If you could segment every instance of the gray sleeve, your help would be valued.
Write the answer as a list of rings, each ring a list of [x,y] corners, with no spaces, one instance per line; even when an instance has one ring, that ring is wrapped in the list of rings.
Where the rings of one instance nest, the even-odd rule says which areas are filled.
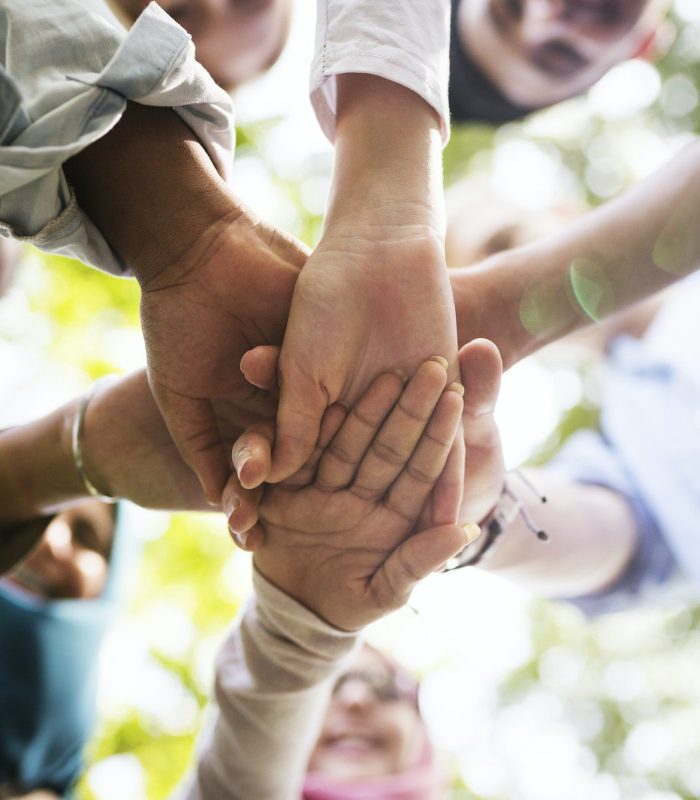
[[[233,133],[231,101],[195,60],[191,37],[153,2],[128,32],[112,24],[78,0],[0,0],[0,100],[0,235],[28,242],[48,252],[74,257],[118,275],[127,269],[79,206],[62,170],[63,163],[106,134],[119,120],[129,100],[147,105],[172,107],[192,129],[207,150],[218,171],[227,178],[233,149]]]
[[[629,504],[635,519],[638,536],[638,544],[635,554],[622,575],[609,587],[588,595],[565,599],[579,607],[584,613],[591,616],[614,611],[619,611],[639,604],[643,597],[655,587],[668,581],[678,573],[678,566],[659,525],[638,489],[611,447],[600,434],[592,431],[584,431],[574,435],[548,466],[559,475],[573,481],[606,487],[623,495]]]

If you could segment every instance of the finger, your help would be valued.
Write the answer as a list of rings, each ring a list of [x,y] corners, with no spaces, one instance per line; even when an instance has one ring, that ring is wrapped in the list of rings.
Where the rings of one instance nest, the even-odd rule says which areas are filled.
[[[195,472],[209,503],[218,506],[221,500],[221,494],[230,472],[226,449],[221,438],[213,408],[208,400],[187,397],[171,391],[154,381],[149,373],[149,383],[172,438],[183,460]]]
[[[242,550],[248,552],[254,552],[259,549],[265,542],[265,532],[262,526],[258,522],[245,532],[238,533],[229,529],[231,537],[235,544]]]
[[[348,486],[352,481],[358,466],[385,419],[397,402],[403,389],[405,377],[404,373],[397,371],[378,376],[348,414],[344,423],[323,454],[318,467],[316,486],[323,491],[333,491]]]
[[[364,499],[377,499],[384,494],[404,468],[420,439],[447,383],[446,362],[438,357],[421,364],[403,391],[396,405],[364,456],[358,469],[351,491]]]
[[[494,417],[494,412],[498,396],[502,371],[502,363],[499,351],[493,343],[484,339],[476,339],[461,348],[459,354],[460,368],[466,388],[463,422],[466,451],[466,465],[462,517],[478,519],[489,510],[502,485],[504,466],[500,436]]]
[[[462,347],[459,352],[459,359],[462,381],[468,388],[468,392],[465,396],[465,417],[469,416],[475,419],[492,414],[495,408],[499,393],[502,370],[502,362],[499,350],[494,343],[486,339],[475,339]]]
[[[248,383],[268,391],[276,391],[278,387],[277,371],[280,348],[272,345],[261,345],[246,352],[243,356],[240,363],[240,369]]]
[[[300,487],[309,485],[315,478],[317,466],[324,452],[344,422],[348,414],[348,409],[344,404],[336,403],[327,409],[324,415],[318,440],[311,457],[299,471],[282,483],[287,487]]]
[[[261,485],[268,477],[271,467],[271,454],[274,436],[274,422],[269,421],[251,426],[237,439],[232,448],[232,459],[233,465],[242,486],[248,489],[252,489]]]
[[[244,535],[258,522],[258,513],[257,509],[262,496],[262,486],[252,490],[245,489],[240,483],[236,474],[232,472],[222,493],[222,508],[227,519],[229,529],[233,534]]]
[[[388,610],[398,608],[406,602],[412,590],[419,581],[439,569],[451,558],[458,554],[468,543],[468,533],[463,527],[450,525],[427,530],[410,537],[391,553],[387,559],[372,577],[370,583],[370,591],[379,608]]]
[[[462,431],[462,423],[460,422],[444,468],[432,492],[428,505],[430,512],[430,527],[457,523],[464,490],[465,478],[465,446]]]
[[[447,462],[460,422],[463,407],[462,388],[460,384],[452,384],[439,399],[433,414],[410,459],[388,493],[385,503],[386,508],[414,522],[429,497]]]

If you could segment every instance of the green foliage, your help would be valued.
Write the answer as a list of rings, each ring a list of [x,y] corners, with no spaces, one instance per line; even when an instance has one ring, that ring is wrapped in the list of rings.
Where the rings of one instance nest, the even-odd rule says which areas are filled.
[[[159,605],[174,608],[193,623],[195,634],[184,649],[174,653],[161,648],[157,622],[147,624],[151,663],[168,674],[200,711],[188,730],[172,732],[134,703],[103,719],[87,754],[90,765],[116,754],[134,754],[144,769],[147,800],[166,799],[187,768],[208,692],[201,675],[202,653],[219,637],[239,609],[246,589],[244,557],[234,556],[224,524],[193,515],[175,515],[164,534],[145,545],[140,573],[127,615],[133,622],[156,619]],[[499,711],[517,705],[542,686],[543,665],[553,648],[566,647],[586,664],[581,679],[572,685],[544,686],[561,700],[568,715],[586,703],[600,710],[603,723],[588,743],[599,767],[621,779],[631,774],[620,754],[634,728],[647,719],[679,720],[684,712],[698,712],[700,699],[682,693],[673,678],[675,664],[686,670],[697,654],[700,631],[700,606],[694,605],[640,617],[644,613],[588,624],[573,610],[563,605],[535,601],[530,615],[532,655],[499,686]],[[115,331],[132,332],[138,329],[139,289],[134,281],[111,277],[66,259],[34,254],[24,276],[29,312],[50,326],[49,355],[95,378],[117,367],[105,344]],[[486,126],[455,127],[443,161],[448,185],[487,163],[499,141],[520,137],[555,149],[591,205],[602,201],[585,180],[593,158],[590,144],[599,137],[616,138],[651,128],[664,134],[700,130],[700,104],[688,104],[686,112],[669,114],[672,94],[700,87],[700,52],[697,27],[679,28],[680,33],[658,68],[664,87],[657,102],[637,117],[614,122],[590,116],[575,130],[553,138],[532,133],[528,125],[512,125],[498,132]],[[262,146],[282,120],[274,119],[237,129],[238,156],[257,160],[281,197],[298,211],[290,230],[311,245],[319,238],[323,215],[306,197],[304,181],[328,178],[328,162],[322,158],[310,160],[306,174],[291,178],[275,169]],[[649,680],[648,705],[635,715],[634,702],[609,696],[604,687],[607,667],[617,660],[633,663]],[[598,408],[586,402],[569,409],[529,462],[543,465],[575,430],[598,425]],[[683,781],[678,763],[639,772],[653,787],[676,793],[680,799],[694,796]],[[451,795],[456,800],[479,800],[463,780],[457,777]],[[639,629],[628,653],[620,644],[625,637],[613,635],[627,626]],[[80,800],[97,800],[86,777],[77,788]],[[669,685],[660,688],[653,675],[666,674]],[[686,757],[700,764],[696,735],[695,750]],[[624,184],[635,178],[625,172]]]

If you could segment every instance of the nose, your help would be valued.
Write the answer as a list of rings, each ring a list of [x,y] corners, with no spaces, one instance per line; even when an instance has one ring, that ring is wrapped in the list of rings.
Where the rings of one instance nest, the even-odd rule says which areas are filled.
[[[375,701],[375,696],[373,691],[364,681],[354,678],[349,678],[343,683],[334,696],[334,701],[346,709],[359,709],[367,706]]]
[[[520,35],[524,44],[530,47],[534,47],[555,37],[560,31],[563,15],[564,7],[561,0],[526,0],[523,4],[519,24]]]
[[[44,538],[47,550],[55,560],[63,560],[71,556],[72,552],[72,532],[68,522],[59,516],[52,521],[47,528]]]
[[[219,15],[227,10],[227,9],[231,4],[230,0],[198,0],[198,6],[203,13],[209,16]]]

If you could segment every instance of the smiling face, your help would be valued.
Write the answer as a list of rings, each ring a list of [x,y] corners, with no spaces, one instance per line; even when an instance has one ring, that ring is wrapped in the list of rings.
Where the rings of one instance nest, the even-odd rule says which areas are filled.
[[[113,507],[100,501],[88,501],[59,514],[50,522],[39,543],[9,577],[13,582],[34,593],[47,598],[91,598],[99,596],[104,587],[108,570],[108,561],[114,530],[114,518]]]
[[[159,5],[193,37],[197,59],[220,85],[229,91],[268,70],[278,58],[286,41],[290,22],[291,0],[159,0]],[[131,19],[135,19],[148,4],[148,0],[116,0]]]
[[[326,715],[322,731],[309,762],[309,771],[343,782],[396,774],[414,766],[420,758],[425,746],[425,729],[417,709],[415,697],[415,684],[405,680],[405,676],[398,674],[378,652],[366,647],[360,652],[348,671],[337,682]]]
[[[461,44],[471,59],[511,102],[524,108],[543,107],[584,92],[614,65],[635,55],[653,34],[667,6],[666,0],[461,0],[458,17],[458,32]]]

